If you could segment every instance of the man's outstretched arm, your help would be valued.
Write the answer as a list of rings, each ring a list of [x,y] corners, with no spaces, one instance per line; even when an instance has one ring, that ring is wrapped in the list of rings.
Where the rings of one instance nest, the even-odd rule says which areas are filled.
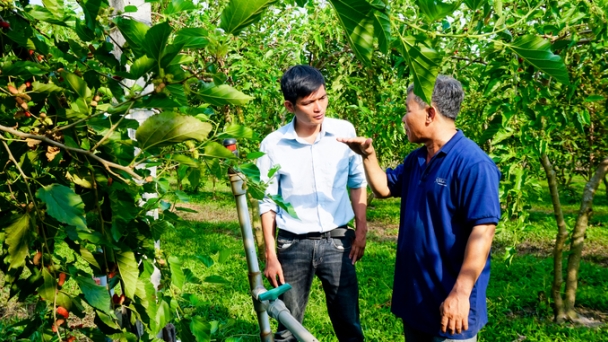
[[[379,165],[374,148],[372,145],[372,139],[361,137],[357,137],[355,138],[337,138],[338,141],[346,144],[356,153],[362,156],[365,171],[367,180],[375,196],[379,198],[391,197],[391,192],[389,188],[386,174]]]

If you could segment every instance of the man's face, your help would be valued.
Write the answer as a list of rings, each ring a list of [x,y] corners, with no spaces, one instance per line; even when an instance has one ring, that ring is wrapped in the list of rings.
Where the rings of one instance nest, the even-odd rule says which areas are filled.
[[[415,143],[424,142],[427,114],[426,108],[422,107],[415,101],[413,93],[409,93],[406,100],[406,113],[402,119],[407,136],[409,141]]]
[[[306,126],[313,126],[320,125],[325,117],[326,109],[328,105],[328,97],[324,86],[323,85],[315,91],[305,97],[297,99],[295,105],[288,101],[285,101],[285,106],[290,112],[294,113],[297,119],[297,123]]]

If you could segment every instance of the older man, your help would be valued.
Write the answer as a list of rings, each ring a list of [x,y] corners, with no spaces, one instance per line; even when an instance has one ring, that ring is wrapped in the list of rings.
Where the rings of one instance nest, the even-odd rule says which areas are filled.
[[[379,166],[371,138],[338,138],[362,157],[368,182],[377,197],[401,197],[401,210],[392,304],[392,312],[403,320],[406,341],[476,341],[478,332],[487,322],[486,291],[490,274],[490,247],[500,215],[500,207],[498,191],[500,173],[492,160],[472,141],[456,128],[455,121],[465,95],[460,82],[452,78],[439,75],[436,81],[430,105],[413,93],[413,86],[408,87],[407,112],[402,119],[410,142],[424,145],[409,154],[402,164],[385,172]]]

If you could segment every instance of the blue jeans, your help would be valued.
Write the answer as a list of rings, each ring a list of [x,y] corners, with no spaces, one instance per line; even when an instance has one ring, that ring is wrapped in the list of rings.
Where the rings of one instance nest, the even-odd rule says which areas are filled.
[[[477,342],[477,334],[471,338],[462,340],[452,339],[436,336],[423,332],[414,328],[408,324],[403,321],[404,327],[405,342]]]
[[[312,282],[315,275],[321,280],[325,294],[328,313],[337,337],[340,342],[360,342],[364,340],[359,318],[358,291],[358,284],[354,265],[349,258],[352,241],[352,237],[311,239],[303,239],[291,237],[282,237],[280,232],[277,241],[277,255],[282,267],[285,281],[291,285],[292,289],[283,294],[282,299],[294,318],[302,322],[309,295]],[[276,342],[291,342],[297,340],[280,323],[275,338]]]

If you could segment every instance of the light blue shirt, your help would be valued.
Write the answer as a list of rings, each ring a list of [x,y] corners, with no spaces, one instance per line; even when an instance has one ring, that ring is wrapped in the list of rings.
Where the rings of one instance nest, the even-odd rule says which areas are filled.
[[[257,161],[262,180],[268,180],[268,172],[274,165],[281,165],[267,189],[266,193],[272,195],[281,195],[283,199],[294,207],[298,218],[293,218],[267,197],[259,202],[260,215],[272,210],[276,213],[276,223],[278,228],[297,234],[313,232],[325,232],[348,223],[354,216],[347,188],[361,188],[367,185],[361,157],[350,150],[346,144],[337,141],[336,137],[356,137],[354,126],[349,122],[337,119],[325,118],[316,140],[312,145],[296,135],[293,121],[269,135],[262,141],[260,150],[266,154]]]

